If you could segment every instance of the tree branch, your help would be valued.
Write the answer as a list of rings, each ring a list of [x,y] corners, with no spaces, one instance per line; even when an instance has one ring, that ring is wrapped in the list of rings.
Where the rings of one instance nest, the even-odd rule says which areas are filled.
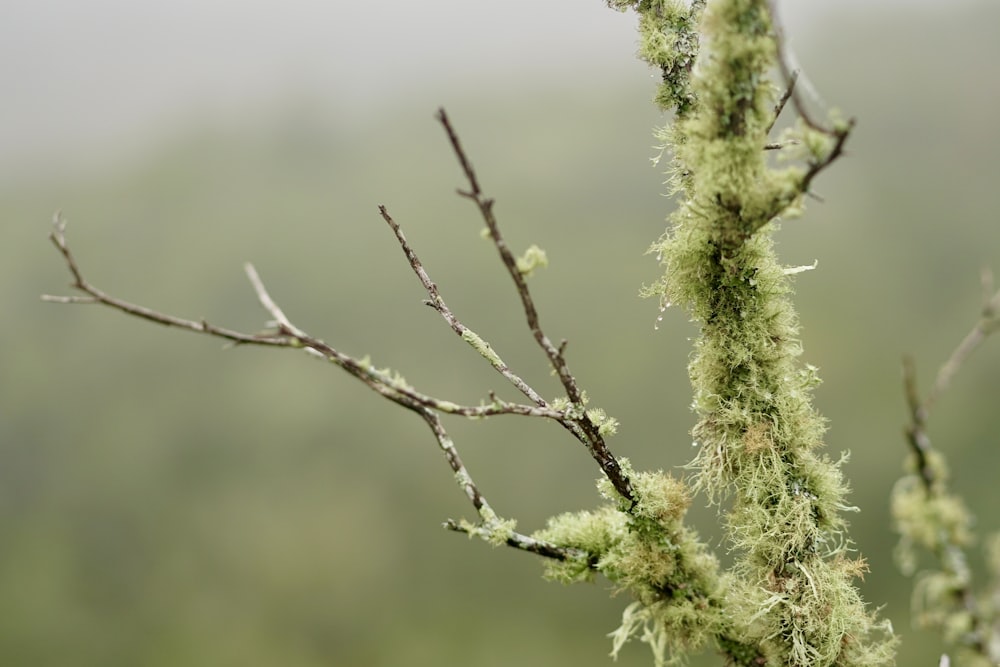
[[[443,107],[438,112],[436,117],[443,126],[469,185],[469,190],[458,189],[458,194],[475,202],[504,265],[515,284],[529,328],[536,341],[545,353],[551,366],[559,378],[571,403],[582,406],[584,402],[582,393],[575,378],[569,369],[564,355],[566,340],[556,347],[542,330],[538,314],[524,276],[518,266],[515,258],[501,232],[493,210],[494,200],[484,195],[474,170]],[[617,460],[612,454],[597,426],[584,410],[580,417],[569,422],[560,422],[580,439],[613,485],[618,493],[634,505],[636,498],[630,482]]]
[[[595,556],[584,551],[560,546],[546,541],[512,531],[504,542],[504,544],[530,553],[560,561],[568,561],[572,560],[585,562],[588,568],[593,570],[597,570],[597,561]],[[491,532],[484,527],[449,519],[443,525],[447,529],[490,541],[492,537]]]
[[[993,292],[993,275],[987,268],[982,271],[983,301],[979,319],[969,332],[955,348],[939,370],[934,383],[926,396],[921,400],[917,385],[915,364],[911,356],[905,357],[903,363],[904,391],[910,414],[910,422],[906,428],[907,439],[917,458],[917,467],[926,488],[929,492],[935,481],[933,470],[928,464],[928,457],[933,448],[925,427],[930,411],[965,362],[990,334],[1000,330],[1000,290]]]
[[[808,192],[812,181],[818,174],[843,154],[843,147],[856,122],[855,118],[850,118],[841,126],[829,127],[815,119],[802,99],[796,83],[800,73],[789,65],[785,38],[779,22],[774,0],[768,0],[768,4],[775,41],[779,66],[786,84],[786,91],[775,110],[775,119],[790,98],[798,115],[809,128],[833,139],[833,146],[825,156],[811,160],[806,171],[802,177],[799,188],[802,193]],[[774,120],[768,130],[773,126]]]
[[[990,334],[1000,329],[1000,290],[994,292],[992,274],[985,269],[982,278],[984,296],[979,320],[957,346],[940,369],[933,385],[922,400],[917,385],[915,365],[912,357],[905,357],[903,363],[903,384],[910,420],[905,429],[906,439],[914,455],[913,470],[922,488],[916,489],[903,478],[893,494],[893,513],[901,539],[899,552],[903,569],[912,568],[912,544],[919,544],[930,552],[939,563],[939,573],[924,573],[922,582],[937,582],[924,586],[928,605],[936,608],[926,614],[923,623],[942,629],[949,640],[956,639],[950,635],[957,622],[969,628],[958,638],[966,648],[994,662],[1000,659],[1000,647],[995,640],[996,628],[972,586],[972,573],[964,549],[969,545],[972,520],[960,498],[947,489],[945,458],[934,451],[926,428],[931,409],[964,363]]]
[[[295,325],[270,295],[253,264],[245,264],[245,273],[262,307],[272,317],[264,333],[249,334],[167,314],[112,297],[85,279],[65,237],[66,220],[57,214],[49,237],[62,255],[73,278],[71,286],[87,296],[43,296],[43,300],[61,303],[98,303],[136,317],[241,344],[253,344],[300,349],[335,364],[387,399],[419,415],[429,426],[458,483],[481,518],[478,524],[448,520],[447,527],[551,558],[580,561],[593,568],[595,557],[581,550],[561,547],[513,531],[513,523],[498,518],[468,473],[442,423],[438,413],[474,417],[509,414],[554,419],[582,441],[621,495],[634,504],[635,498],[626,475],[608,449],[598,427],[584,407],[585,399],[564,359],[565,340],[557,349],[541,330],[538,315],[521,270],[502,237],[492,211],[492,201],[483,197],[477,178],[443,109],[437,115],[444,126],[472,190],[461,193],[477,203],[500,255],[517,288],[531,330],[567,390],[569,407],[557,410],[505,364],[489,343],[463,324],[449,308],[398,225],[383,205],[378,210],[393,232],[410,265],[427,292],[430,304],[459,336],[480,353],[506,379],[530,400],[532,404],[507,403],[490,391],[490,402],[476,406],[462,405],[423,394],[406,383],[400,375],[374,368],[372,364],[341,352]]]
[[[162,313],[111,296],[90,283],[84,278],[75,258],[68,245],[65,237],[66,219],[58,213],[53,217],[53,227],[48,237],[62,255],[73,278],[70,286],[85,293],[87,297],[43,295],[41,300],[58,303],[83,304],[101,304],[118,310],[132,316],[142,318],[166,326],[173,327],[224,339],[236,344],[246,344],[285,347],[292,346],[289,337],[279,334],[248,334],[212,325],[205,320],[199,321],[185,319]]]
[[[799,74],[799,70],[793,70],[789,72],[782,70],[785,74],[786,83],[786,87],[784,92],[775,105],[772,119],[766,130],[765,134],[770,133],[790,98],[792,97]],[[772,22],[774,15],[772,6]]]
[[[496,370],[522,393],[538,406],[546,407],[546,401],[520,377],[513,373],[510,369],[493,350],[492,346],[458,320],[442,298],[437,286],[430,278],[416,254],[405,237],[399,225],[389,214],[385,206],[381,204],[378,209],[382,217],[393,231],[412,268],[430,297],[426,303],[439,313],[456,333],[487,359]]]
[[[534,405],[517,404],[500,400],[491,392],[489,404],[477,406],[462,405],[430,396],[413,389],[400,377],[375,368],[368,362],[343,353],[299,328],[289,319],[268,292],[256,269],[249,263],[245,265],[245,271],[259,301],[272,318],[273,332],[249,334],[167,314],[121,300],[97,288],[85,278],[66,238],[66,219],[57,213],[49,238],[62,255],[73,279],[69,286],[82,292],[87,296],[64,296],[42,295],[44,301],[68,304],[100,304],[116,309],[128,315],[240,344],[250,344],[300,349],[334,363],[387,399],[418,414],[430,427],[458,483],[477,511],[482,523],[471,527],[468,532],[500,541],[512,547],[560,560],[579,559],[588,560],[590,556],[577,550],[566,549],[514,532],[510,524],[499,519],[480,491],[462,462],[454,445],[441,423],[438,413],[475,417],[509,414],[548,418],[564,423],[568,420],[568,411],[553,410],[543,401]]]

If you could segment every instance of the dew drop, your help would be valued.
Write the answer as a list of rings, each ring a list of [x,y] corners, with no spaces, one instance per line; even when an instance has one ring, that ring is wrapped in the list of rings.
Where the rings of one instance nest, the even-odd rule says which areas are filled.
[[[660,298],[659,305],[658,309],[660,314],[656,319],[654,326],[654,330],[659,330],[659,323],[663,321],[664,317],[663,314],[667,308],[671,306],[671,302],[667,296],[663,295]]]

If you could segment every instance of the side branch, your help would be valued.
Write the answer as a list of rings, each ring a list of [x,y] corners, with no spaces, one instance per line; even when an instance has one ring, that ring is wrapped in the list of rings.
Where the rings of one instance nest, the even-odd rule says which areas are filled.
[[[99,289],[86,280],[66,240],[66,220],[57,214],[49,238],[62,255],[73,278],[71,286],[87,296],[61,296],[43,295],[42,300],[58,303],[100,304],[146,320],[226,340],[235,344],[251,344],[301,349],[332,362],[387,399],[419,415],[430,427],[459,484],[480,516],[481,523],[469,526],[468,532],[489,538],[522,550],[561,560],[587,560],[587,554],[570,549],[566,549],[514,532],[511,523],[500,520],[489,505],[462,462],[454,445],[441,424],[439,413],[471,417],[511,414],[548,418],[564,423],[568,413],[550,408],[546,404],[526,405],[505,402],[490,394],[491,403],[478,406],[466,406],[428,396],[412,388],[401,378],[341,352],[307,333],[292,323],[268,292],[254,267],[248,263],[244,268],[260,303],[273,319],[273,332],[249,334],[163,313],[116,298]]]
[[[533,336],[546,355],[551,366],[559,378],[572,404],[582,406],[584,399],[575,377],[570,371],[564,355],[566,340],[556,347],[541,328],[539,317],[524,275],[517,265],[517,261],[500,231],[493,209],[494,200],[484,195],[475,172],[444,109],[439,109],[436,117],[443,126],[469,185],[469,190],[458,190],[459,194],[475,203],[504,265],[515,284],[529,328]],[[583,442],[594,459],[620,495],[634,505],[636,498],[631,484],[621,466],[608,447],[596,423],[584,412],[579,418],[562,424]]]
[[[441,296],[437,286],[430,278],[416,254],[408,242],[399,225],[389,214],[385,206],[381,204],[378,209],[382,217],[392,230],[410,265],[427,292],[430,298],[425,302],[442,316],[454,332],[465,340],[485,357],[498,372],[536,405],[546,407],[546,401],[521,378],[513,372],[481,337],[467,327],[454,315]]]
[[[947,360],[940,368],[934,383],[922,401],[917,386],[915,364],[911,357],[904,358],[903,367],[904,391],[910,415],[910,422],[906,428],[907,440],[917,459],[917,468],[928,492],[936,481],[932,468],[928,464],[928,457],[932,449],[931,442],[926,430],[926,424],[932,407],[948,387],[951,381],[966,360],[985,340],[990,334],[1000,330],[1000,290],[994,291],[992,272],[984,270],[982,274],[983,302],[979,320],[952,352]]]
[[[581,550],[564,547],[520,533],[511,532],[503,543],[507,545],[530,553],[560,561],[577,561],[586,562],[588,569],[597,570],[597,560],[595,556]],[[450,519],[443,524],[446,529],[491,541],[492,534],[484,527]]]
[[[771,122],[766,129],[765,134],[769,134],[773,128],[789,100],[793,94],[799,74],[799,70],[794,70],[790,72],[783,70],[786,81],[786,89],[775,105]],[[764,148],[768,149],[769,145]]]
[[[813,118],[802,99],[798,88],[794,85],[800,73],[789,65],[786,44],[783,31],[778,20],[778,14],[773,0],[768,0],[768,5],[777,52],[779,66],[787,85],[786,96],[780,103],[778,111],[783,107],[789,96],[798,114],[810,128],[833,137],[837,133],[835,129],[827,127]]]
[[[445,430],[439,416],[425,407],[407,404],[406,407],[418,413],[428,425],[454,474],[457,482],[475,508],[480,518],[480,523],[474,524],[464,521],[447,520],[444,524],[446,528],[478,537],[495,544],[502,544],[538,555],[562,561],[573,560],[585,562],[591,567],[595,567],[596,563],[590,555],[580,550],[563,547],[519,533],[514,530],[514,522],[500,519],[476,485],[461,459],[453,442]]]
[[[155,311],[140,305],[130,303],[107,294],[85,280],[67,243],[65,235],[66,221],[58,212],[53,218],[53,228],[48,237],[62,255],[73,278],[72,287],[85,293],[87,297],[42,295],[44,301],[59,303],[90,304],[102,304],[136,317],[144,319],[166,326],[173,327],[224,339],[236,344],[247,344],[286,347],[291,345],[288,337],[278,334],[248,334],[212,325],[205,321],[190,320]]]
[[[775,119],[790,98],[797,114],[810,129],[830,137],[833,141],[833,146],[825,156],[810,161],[801,181],[799,188],[802,193],[808,193],[812,180],[822,171],[842,155],[844,145],[856,122],[855,118],[848,119],[846,123],[829,127],[815,119],[802,99],[799,88],[795,85],[801,73],[789,65],[784,35],[779,22],[774,0],[769,0],[768,4],[775,41],[779,66],[786,84],[786,92],[779,101],[775,111]],[[767,131],[773,127],[773,120]]]
[[[993,292],[992,274],[984,270],[983,277],[984,298],[980,319],[954,350],[938,372],[935,382],[922,400],[918,391],[914,361],[910,357],[904,358],[903,373],[904,389],[910,420],[905,429],[906,439],[913,453],[912,476],[904,477],[893,492],[893,514],[901,539],[896,555],[902,570],[911,572],[915,565],[914,546],[921,546],[937,559],[939,571],[922,573],[917,590],[922,592],[924,610],[920,617],[923,624],[941,629],[947,641],[959,641],[964,647],[986,658],[993,664],[1000,660],[1000,646],[997,642],[995,625],[982,600],[996,594],[988,591],[980,595],[973,590],[972,573],[966,554],[971,538],[973,521],[960,498],[948,489],[946,458],[934,450],[926,428],[931,409],[965,361],[990,334],[1000,329],[1000,291]],[[959,627],[966,628],[959,636],[953,630]]]

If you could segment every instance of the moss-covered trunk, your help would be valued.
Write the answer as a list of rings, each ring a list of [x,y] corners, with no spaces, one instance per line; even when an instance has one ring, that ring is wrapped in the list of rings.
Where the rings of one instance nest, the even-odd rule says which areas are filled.
[[[770,665],[880,665],[891,659],[891,642],[869,640],[875,624],[852,581],[864,571],[864,561],[848,557],[844,518],[846,489],[837,464],[819,452],[825,424],[811,404],[811,389],[818,381],[813,367],[801,365],[796,315],[790,301],[789,277],[776,260],[770,239],[777,217],[798,204],[823,154],[840,145],[803,125],[799,141],[814,150],[812,165],[775,169],[767,163],[765,147],[774,119],[778,87],[769,79],[777,64],[777,42],[768,3],[763,0],[717,0],[707,4],[700,21],[701,48],[690,77],[689,103],[666,136],[674,156],[671,178],[683,197],[667,234],[656,247],[666,271],[657,288],[663,303],[683,306],[701,327],[690,372],[698,421],[692,432],[700,450],[692,466],[697,470],[695,486],[715,499],[730,498],[725,516],[726,532],[738,557],[728,601],[739,639],[762,647]]]

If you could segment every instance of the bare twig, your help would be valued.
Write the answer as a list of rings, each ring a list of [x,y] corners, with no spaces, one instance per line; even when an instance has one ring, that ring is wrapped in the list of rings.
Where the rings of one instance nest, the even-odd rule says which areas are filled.
[[[787,86],[786,95],[791,98],[797,113],[810,128],[831,136],[835,135],[836,131],[815,120],[802,100],[798,88],[794,85],[800,75],[799,71],[790,67],[785,38],[778,18],[778,14],[774,0],[769,0],[769,6],[771,21],[778,53],[778,63]],[[780,105],[784,107],[784,101]]]
[[[982,281],[984,296],[980,319],[953,351],[948,359],[939,370],[934,383],[924,402],[924,410],[928,412],[940,396],[948,387],[952,379],[966,360],[983,342],[990,334],[1000,329],[1000,291],[993,293],[993,278],[991,270],[984,269],[982,273]]]
[[[796,69],[787,74],[786,79],[786,87],[784,92],[775,105],[773,116],[771,121],[767,128],[766,133],[770,133],[787,103],[792,96],[800,71]]]
[[[802,192],[808,192],[811,182],[819,173],[842,155],[845,142],[853,129],[857,119],[850,118],[844,127],[831,129],[812,127],[833,137],[834,141],[833,147],[823,158],[811,161],[807,170],[802,178],[800,188]]]
[[[382,217],[393,231],[414,272],[418,277],[430,297],[428,304],[438,312],[455,332],[485,357],[498,372],[527,397],[538,406],[546,407],[546,401],[520,377],[513,373],[500,357],[481,337],[458,320],[442,298],[436,284],[431,280],[419,259],[405,237],[399,225],[389,214],[385,206],[380,205],[378,209]]]
[[[545,409],[549,406],[544,398],[521,378],[512,372],[490,345],[477,334],[462,323],[447,306],[437,286],[430,278],[416,254],[405,237],[399,225],[390,215],[385,206],[379,206],[380,214],[393,231],[414,272],[418,277],[430,297],[427,303],[442,315],[451,328],[491,363],[491,365],[540,408]],[[557,420],[583,443],[591,448],[591,438],[581,421],[588,418],[585,413],[572,417],[566,416]],[[561,357],[566,344],[564,340],[557,353]],[[493,402],[503,404],[494,395]],[[624,496],[632,501],[631,496]]]
[[[453,442],[445,430],[438,415],[423,406],[406,406],[420,415],[431,429],[437,442],[454,474],[457,482],[476,509],[481,521],[478,525],[449,519],[445,523],[446,528],[480,537],[488,541],[495,541],[499,535],[507,546],[557,560],[579,560],[588,562],[589,568],[597,565],[588,554],[580,550],[566,548],[516,532],[499,518],[480,491],[463,463]]]
[[[311,336],[293,324],[271,298],[253,266],[248,263],[244,268],[260,302],[272,317],[277,330],[273,333],[249,334],[215,326],[203,321],[188,320],[140,306],[118,299],[98,289],[84,278],[66,241],[64,223],[60,223],[50,234],[50,238],[63,255],[74,279],[70,286],[86,293],[87,297],[42,295],[44,301],[59,303],[104,304],[128,314],[161,324],[224,339],[237,344],[253,344],[302,349],[336,364],[377,392],[395,402],[400,398],[406,398],[418,405],[443,413],[475,418],[507,414],[547,418],[559,421],[566,419],[566,412],[553,409],[545,405],[528,405],[502,401],[493,396],[490,403],[478,406],[464,405],[426,395],[408,386],[400,379],[391,377],[386,371],[378,370],[368,363],[341,352],[319,339]]]
[[[764,144],[763,150],[767,151],[772,150],[779,150],[783,149],[788,146],[793,145],[797,145],[801,143],[796,140],[790,140],[783,142],[772,142]]]
[[[458,190],[459,194],[475,202],[504,265],[515,284],[529,328],[536,341],[545,353],[566,392],[569,399],[575,405],[583,405],[583,395],[574,376],[569,370],[564,354],[565,340],[557,348],[541,328],[539,317],[524,276],[517,266],[517,261],[501,233],[493,210],[494,200],[484,195],[474,170],[444,109],[438,109],[437,118],[444,128],[469,185],[469,190]],[[615,457],[611,453],[596,424],[584,413],[581,417],[571,422],[562,422],[587,446],[588,450],[620,495],[634,504],[636,500],[631,484]]]
[[[275,333],[248,334],[170,315],[124,301],[105,293],[86,280],[66,240],[66,220],[57,214],[49,237],[63,257],[73,278],[71,286],[87,296],[62,296],[42,295],[45,301],[70,304],[103,304],[133,316],[160,324],[179,328],[240,344],[252,344],[301,349],[331,361],[387,399],[420,415],[430,427],[459,484],[479,514],[482,523],[474,527],[476,534],[491,537],[497,531],[503,529],[504,543],[516,548],[552,558],[565,559],[586,559],[587,555],[566,549],[508,530],[489,506],[462,462],[454,445],[441,423],[438,413],[475,417],[508,414],[541,417],[563,422],[567,419],[567,413],[549,408],[546,404],[526,405],[502,401],[491,393],[491,403],[479,406],[465,406],[423,394],[410,387],[400,378],[341,352],[294,325],[270,295],[256,270],[248,263],[245,268],[249,280],[261,304],[274,320]]]
[[[929,457],[933,448],[926,430],[926,421],[927,413],[920,399],[917,383],[915,363],[912,357],[906,356],[903,361],[903,372],[904,392],[910,414],[910,423],[905,430],[907,440],[916,457],[915,468],[925,488],[929,493],[933,488],[937,476],[929,463]]]
[[[257,296],[259,301],[266,311],[272,315],[275,323],[281,331],[296,337],[305,336],[307,335],[292,324],[270,296],[265,287],[256,270],[252,264],[248,262],[244,265],[245,272]]]
[[[906,439],[915,456],[914,468],[929,502],[946,501],[959,502],[949,492],[940,472],[942,466],[931,459],[934,450],[926,428],[931,409],[948,387],[954,376],[969,357],[990,334],[1000,329],[1000,291],[993,292],[992,274],[985,269],[982,278],[984,296],[980,317],[971,330],[956,347],[940,369],[933,385],[922,400],[917,385],[915,364],[911,356],[903,359],[904,392],[911,420],[905,429]],[[952,582],[951,598],[961,609],[970,628],[963,638],[963,642],[969,648],[995,662],[997,650],[994,642],[989,641],[992,631],[992,620],[983,614],[983,609],[972,587],[972,576],[962,544],[950,536],[951,531],[941,530],[931,550]],[[947,664],[944,656],[941,664]]]
[[[205,321],[190,320],[169,315],[113,297],[85,280],[70,249],[67,244],[65,234],[66,221],[58,212],[53,218],[53,228],[49,235],[51,241],[62,255],[73,278],[72,287],[86,293],[87,297],[42,295],[42,300],[58,303],[85,304],[102,304],[131,315],[163,325],[173,327],[224,339],[236,344],[247,344],[286,347],[291,345],[288,336],[264,334],[248,334],[212,325]]]
[[[561,561],[573,560],[584,561],[590,569],[596,569],[597,563],[595,556],[581,550],[563,547],[519,533],[511,532],[504,543],[520,550]],[[443,526],[450,530],[476,536],[489,541],[493,534],[484,527],[448,519]]]
[[[993,292],[993,277],[990,271],[984,270],[982,275],[983,293],[983,303],[978,321],[952,352],[947,360],[940,368],[933,385],[925,397],[921,400],[917,387],[915,365],[911,357],[904,358],[904,388],[911,420],[906,430],[908,440],[917,458],[919,472],[928,491],[934,483],[933,472],[927,464],[927,458],[932,448],[926,429],[926,423],[931,409],[950,384],[952,379],[967,359],[985,340],[990,334],[1000,330],[1000,290]]]
[[[502,261],[515,284],[531,332],[549,359],[550,363],[559,376],[571,401],[580,402],[581,394],[574,377],[570,374],[561,353],[541,329],[538,313],[524,277],[517,266],[516,260],[500,230],[493,210],[494,200],[484,196],[475,173],[453,128],[444,109],[439,109],[437,116],[445,130],[470,186],[470,190],[458,190],[459,194],[472,200],[477,206],[487,226],[491,238],[500,255]]]
[[[800,73],[789,65],[785,39],[779,22],[774,0],[769,0],[769,7],[777,51],[777,58],[782,75],[786,82],[786,92],[776,108],[775,121],[778,114],[790,98],[798,115],[809,128],[832,138],[834,143],[830,151],[823,158],[811,160],[798,188],[802,192],[807,192],[814,177],[843,154],[843,147],[857,120],[851,117],[842,127],[829,127],[815,119],[802,99],[796,83]],[[773,120],[767,131],[773,127]]]

